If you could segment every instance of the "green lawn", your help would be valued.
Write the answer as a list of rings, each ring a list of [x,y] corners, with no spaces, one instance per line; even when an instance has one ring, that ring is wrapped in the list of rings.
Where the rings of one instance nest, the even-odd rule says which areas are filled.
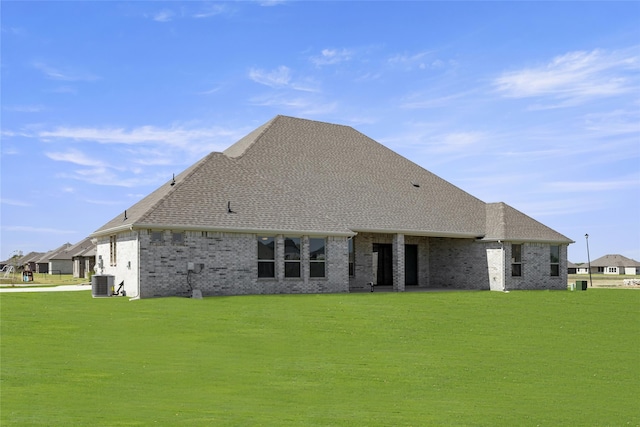
[[[170,426],[177,425],[224,426],[423,426],[427,425],[622,426],[640,424],[640,290],[589,290],[585,292],[558,291],[403,293],[221,297],[200,299],[170,298],[130,301],[126,298],[91,299],[90,292],[7,294],[0,295],[1,340],[0,425],[5,426]]]

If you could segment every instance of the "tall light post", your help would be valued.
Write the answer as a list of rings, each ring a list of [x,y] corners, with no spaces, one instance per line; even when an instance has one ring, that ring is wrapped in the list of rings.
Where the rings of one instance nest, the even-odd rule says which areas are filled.
[[[590,261],[589,249],[588,240],[589,235],[587,234],[585,234],[586,244],[588,260],[588,263],[590,287],[592,287],[591,266]]]

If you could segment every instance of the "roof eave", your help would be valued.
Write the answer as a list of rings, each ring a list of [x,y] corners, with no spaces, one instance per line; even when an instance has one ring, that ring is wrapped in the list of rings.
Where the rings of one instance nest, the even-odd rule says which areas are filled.
[[[418,230],[396,229],[375,229],[353,228],[353,231],[360,233],[385,234],[399,234],[411,236],[430,237],[459,238],[467,238],[476,239],[481,238],[484,236],[478,233],[464,232],[444,232],[428,230]]]
[[[323,236],[352,237],[358,233],[349,230],[341,231],[306,230],[302,229],[255,228],[198,226],[179,224],[152,224],[138,223],[115,227],[108,229],[97,231],[90,235],[90,237],[97,237],[127,231],[148,229],[161,230],[207,231],[216,232],[241,233],[250,234],[288,235],[295,236],[299,235],[314,236]]]

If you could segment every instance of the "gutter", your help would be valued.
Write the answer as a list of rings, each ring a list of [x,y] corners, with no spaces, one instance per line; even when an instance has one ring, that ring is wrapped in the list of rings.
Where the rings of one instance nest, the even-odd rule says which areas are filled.
[[[124,231],[138,230],[143,229],[197,231],[225,232],[234,233],[261,234],[305,235],[312,236],[327,236],[350,237],[355,236],[357,233],[353,231],[330,231],[283,229],[268,229],[248,228],[226,227],[190,226],[182,224],[149,224],[139,223],[137,224],[125,225],[94,232],[88,237],[95,237],[102,236]]]

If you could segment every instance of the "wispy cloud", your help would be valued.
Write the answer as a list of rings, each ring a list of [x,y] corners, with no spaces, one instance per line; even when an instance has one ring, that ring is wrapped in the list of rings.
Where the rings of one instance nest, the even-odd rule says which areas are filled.
[[[2,226],[3,230],[17,232],[36,233],[59,234],[73,234],[77,232],[74,230],[70,230],[51,228],[38,227],[28,226]]]
[[[316,96],[288,96],[285,94],[276,94],[272,95],[255,97],[250,100],[251,105],[274,107],[281,109],[286,109],[294,112],[298,115],[314,115],[325,114],[336,110],[337,102],[325,102]]]
[[[39,131],[36,136],[45,140],[68,139],[82,141],[91,141],[103,144],[121,144],[130,145],[150,143],[161,143],[174,147],[191,150],[195,144],[206,142],[207,149],[219,145],[222,149],[223,142],[216,144],[216,140],[228,140],[240,136],[237,130],[227,130],[219,127],[203,128],[190,128],[179,126],[168,128],[161,128],[153,126],[143,126],[129,130],[122,128],[69,127],[59,127],[52,130]]]
[[[13,112],[32,113],[42,112],[45,108],[41,105],[4,105],[6,106],[2,106],[2,109],[6,111]]]
[[[264,71],[266,70],[252,68],[249,72],[249,78],[257,83],[276,88],[279,87],[284,87],[288,85],[291,79],[291,70],[285,66],[280,66],[276,69],[271,71]]]
[[[57,68],[41,62],[34,62],[33,67],[42,72],[49,79],[65,81],[94,81],[100,78],[95,74],[70,68]]]
[[[157,22],[170,22],[176,14],[171,10],[165,8],[153,14],[152,19]]]
[[[0,198],[0,203],[3,204],[13,206],[24,207],[28,207],[33,206],[31,203],[25,202],[21,200],[17,200],[11,199],[2,198],[1,200]]]
[[[292,76],[292,72],[290,68],[284,65],[270,71],[267,71],[262,69],[252,68],[249,71],[249,78],[254,82],[276,89],[289,89],[306,92],[319,92],[318,83],[312,79],[308,78],[303,78],[294,80]]]
[[[354,51],[345,48],[339,49],[326,48],[321,51],[319,55],[315,55],[310,58],[311,62],[318,66],[332,65],[351,60],[354,54]]]
[[[452,64],[451,62],[446,62],[440,59],[433,57],[433,52],[429,51],[420,52],[411,54],[407,53],[396,54],[390,57],[387,61],[388,65],[395,68],[401,68],[408,71],[415,69],[425,70],[428,69],[440,69]]]
[[[224,4],[219,3],[215,4],[208,4],[199,11],[193,14],[192,16],[199,19],[206,18],[219,15],[225,13],[227,10],[228,6]]]
[[[494,80],[493,84],[497,91],[506,97],[517,98],[524,98],[547,97],[560,102],[546,107],[559,107],[578,104],[586,99],[623,94],[638,90],[638,76],[637,72],[640,68],[640,52],[636,48],[628,50],[609,52],[597,49],[589,52],[583,51],[570,52],[556,57],[546,64],[514,71],[504,72]],[[538,108],[545,108],[545,105],[537,105]]]
[[[95,158],[90,157],[77,150],[71,149],[64,152],[48,152],[44,154],[52,160],[59,161],[64,161],[83,166],[104,167],[105,163]]]
[[[623,190],[627,189],[632,190],[637,190],[640,186],[640,176],[634,176],[621,179],[610,179],[595,181],[561,181],[548,183],[546,188],[550,191],[565,192],[603,192],[615,190]]]

